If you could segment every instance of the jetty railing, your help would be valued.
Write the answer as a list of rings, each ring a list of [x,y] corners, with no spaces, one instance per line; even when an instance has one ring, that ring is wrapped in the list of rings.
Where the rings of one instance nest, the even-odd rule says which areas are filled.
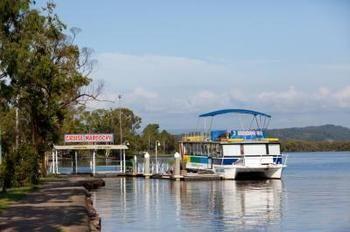
[[[58,165],[58,174],[84,174],[93,173],[92,160],[87,156],[80,156],[79,160],[75,161],[71,158],[65,158],[59,155],[57,161]],[[122,166],[122,160],[113,159],[109,158],[96,158],[96,173],[123,173]],[[52,161],[51,156],[47,161],[47,168],[48,166],[47,172],[48,174],[55,173],[53,169],[54,169],[53,161]],[[77,166],[74,162],[78,162]]]
[[[174,158],[171,156],[169,157],[163,157],[157,158],[157,164],[155,157],[151,157],[150,160],[150,170],[151,174],[164,174],[168,173],[171,169],[174,162]],[[144,174],[145,170],[144,164],[145,166],[144,158],[142,157],[137,157],[136,162],[135,161],[135,157],[134,160],[135,164],[134,168],[136,169],[135,172],[135,174]],[[158,171],[157,169],[158,166]]]

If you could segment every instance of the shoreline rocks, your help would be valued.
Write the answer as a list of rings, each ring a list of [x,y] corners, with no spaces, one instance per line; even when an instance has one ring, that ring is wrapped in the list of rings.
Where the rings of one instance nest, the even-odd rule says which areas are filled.
[[[101,231],[101,219],[99,215],[93,205],[92,199],[89,197],[87,197],[86,200],[86,202],[88,213],[90,224],[90,230],[95,232],[96,231]]]
[[[82,186],[87,190],[86,201],[86,206],[89,219],[90,231],[101,231],[101,219],[99,215],[93,205],[93,202],[91,198],[91,193],[87,191],[89,191],[105,186],[105,184],[104,180],[100,178],[90,177],[71,177],[70,181],[69,181],[72,186]]]

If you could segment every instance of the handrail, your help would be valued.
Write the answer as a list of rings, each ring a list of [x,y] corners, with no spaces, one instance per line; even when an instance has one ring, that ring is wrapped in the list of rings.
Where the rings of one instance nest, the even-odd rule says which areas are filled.
[[[234,165],[241,163],[243,164],[244,162],[244,158],[240,158],[233,163],[234,164],[236,164]]]
[[[284,166],[288,166],[287,165],[288,154],[282,154],[282,158],[284,155],[285,158],[283,164]]]

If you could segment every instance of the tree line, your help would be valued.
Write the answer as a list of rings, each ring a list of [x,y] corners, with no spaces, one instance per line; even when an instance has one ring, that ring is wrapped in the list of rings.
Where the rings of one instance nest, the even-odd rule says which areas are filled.
[[[19,185],[25,182],[36,184],[39,179],[40,172],[45,173],[44,157],[45,153],[59,137],[59,131],[66,114],[80,102],[97,97],[83,89],[90,84],[91,80],[88,75],[91,70],[90,54],[88,49],[81,49],[74,43],[75,33],[73,29],[70,35],[66,33],[66,27],[54,12],[54,4],[50,3],[40,10],[34,7],[34,1],[28,0],[2,0],[0,4],[0,110],[2,138],[3,143],[4,163],[1,167],[1,179],[3,190],[14,185]]]
[[[333,125],[331,124],[326,124],[328,125],[312,126],[293,128],[270,129],[265,131],[268,136],[273,137],[279,138],[285,140],[313,141],[345,141],[350,140],[350,129],[346,127]]]
[[[0,5],[0,131],[2,147],[2,163],[0,167],[0,185],[4,191],[9,187],[27,184],[37,184],[40,176],[45,174],[45,153],[51,150],[53,145],[62,142],[64,133],[110,132],[115,134],[116,139],[120,136],[118,128],[122,127],[123,141],[129,140],[132,151],[152,149],[152,145],[158,140],[164,145],[159,148],[164,152],[168,152],[174,149],[174,138],[165,131],[159,131],[159,125],[155,124],[148,125],[141,133],[137,133],[140,128],[141,118],[135,115],[129,108],[87,111],[84,106],[87,101],[97,98],[104,84],[99,83],[95,84],[89,77],[93,67],[94,62],[91,58],[91,49],[78,47],[75,43],[75,39],[79,30],[75,28],[69,30],[55,13],[55,6],[52,2],[39,10],[34,0],[1,0]],[[122,121],[118,117],[122,112]]]
[[[350,141],[316,141],[296,140],[281,140],[281,150],[287,152],[306,152],[325,151],[350,151]]]

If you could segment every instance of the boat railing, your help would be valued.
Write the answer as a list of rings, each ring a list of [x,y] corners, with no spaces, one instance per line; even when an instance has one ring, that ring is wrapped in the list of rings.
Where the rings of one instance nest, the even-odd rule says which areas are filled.
[[[286,166],[287,166],[287,164],[288,154],[282,154],[282,156],[284,159],[283,165]]]
[[[234,165],[242,164],[244,167],[245,163],[245,158],[243,157],[241,158],[239,158],[236,162],[235,160]]]
[[[200,132],[191,132],[193,133],[186,134],[182,137],[182,141],[191,142],[200,142],[209,141],[210,138],[208,133]]]

